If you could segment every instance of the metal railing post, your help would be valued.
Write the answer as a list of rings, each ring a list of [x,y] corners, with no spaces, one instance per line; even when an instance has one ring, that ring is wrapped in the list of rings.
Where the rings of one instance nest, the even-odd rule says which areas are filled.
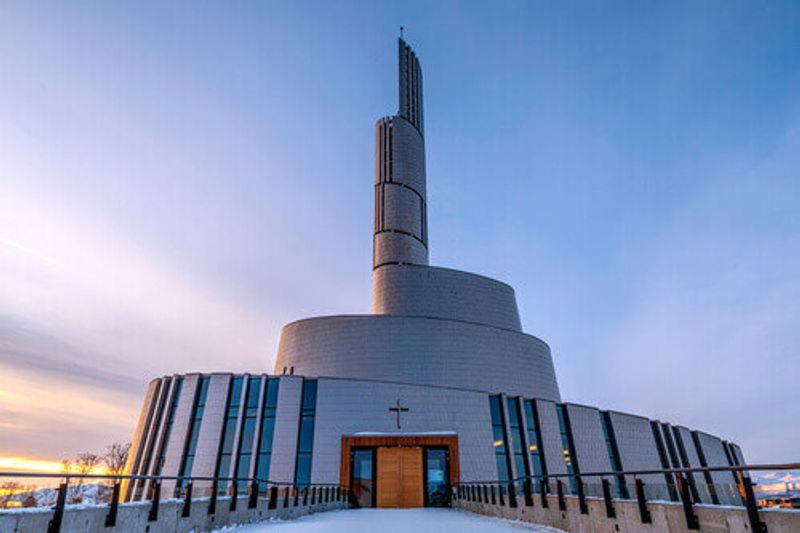
[[[259,486],[257,481],[253,480],[250,485],[249,490],[248,508],[253,509],[257,507],[258,500]]]
[[[230,511],[236,511],[237,507],[238,493],[238,484],[236,479],[234,479],[232,485],[230,489],[231,497],[230,507]]]
[[[540,489],[541,503],[543,508],[548,508],[549,504],[547,496],[549,488],[546,478],[542,478],[540,481]]]
[[[148,522],[157,521],[160,502],[161,485],[160,481],[155,481],[152,485],[152,502],[148,517]]]
[[[688,480],[680,473],[676,475],[678,482],[678,486],[686,521],[687,528],[691,530],[700,529],[700,527],[698,519],[694,512],[688,488]]]
[[[494,485],[491,485],[490,487],[491,497],[491,501],[492,505],[497,505],[497,501],[495,488]]]
[[[608,518],[616,518],[616,514],[615,509],[613,505],[611,494],[610,483],[607,479],[603,478],[602,481],[602,487],[604,500],[605,504],[606,514]]]
[[[272,510],[277,508],[278,492],[278,487],[274,485],[270,488],[270,496],[268,505],[268,509]]]
[[[289,502],[290,492],[290,488],[287,486],[284,491],[283,508],[288,508]]]
[[[112,527],[116,525],[116,521],[118,512],[119,499],[120,493],[120,482],[115,482],[113,487],[112,494],[110,502],[109,511],[105,519],[105,527]]]
[[[208,509],[208,515],[215,515],[216,510],[217,498],[218,487],[218,483],[216,479],[212,480],[211,492],[211,496]]]
[[[48,533],[59,533],[63,519],[64,508],[65,506],[68,487],[68,477],[67,481],[59,485],[54,514],[48,525]]]
[[[583,482],[581,476],[576,476],[575,481],[579,503],[580,514],[588,514],[588,507],[586,501]]]
[[[557,479],[556,483],[557,487],[557,491],[559,510],[562,511],[566,511],[566,505],[564,497],[563,484],[561,479]]]
[[[742,480],[744,488],[748,516],[751,526],[752,531],[755,533],[766,533],[767,529],[766,525],[760,519],[752,485],[752,480],[746,476],[742,476]]]
[[[642,523],[652,523],[652,518],[650,513],[647,507],[644,488],[644,483],[641,479],[635,478],[635,486],[639,511],[640,515],[640,519]]]
[[[509,506],[516,509],[517,505],[516,490],[513,481],[508,483]]]
[[[192,498],[193,485],[191,481],[187,484],[186,488],[183,506],[181,516],[185,518],[190,516],[191,512]]]
[[[531,482],[530,478],[526,478],[523,484],[523,489],[525,505],[529,507],[534,505],[533,504],[532,489]]]

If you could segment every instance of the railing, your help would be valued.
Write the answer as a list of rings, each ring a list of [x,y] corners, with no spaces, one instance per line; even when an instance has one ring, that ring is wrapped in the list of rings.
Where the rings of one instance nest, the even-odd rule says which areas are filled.
[[[565,493],[568,489],[573,498],[577,496],[580,514],[588,514],[587,497],[603,498],[606,517],[616,518],[614,501],[635,500],[638,505],[640,521],[644,524],[653,523],[647,504],[657,500],[664,500],[682,503],[687,529],[699,529],[699,522],[694,510],[694,504],[723,505],[720,499],[723,487],[731,486],[736,488],[735,496],[729,493],[725,505],[738,505],[746,508],[751,530],[755,533],[763,532],[767,530],[759,515],[759,508],[749,472],[800,470],[800,462],[787,464],[705,467],[665,469],[633,470],[527,476],[500,483],[496,480],[458,483],[453,488],[453,499],[502,506],[515,507],[519,506],[518,495],[522,495],[524,506],[533,506],[535,497],[543,508],[549,508],[548,495],[555,493],[560,512],[567,510]],[[664,490],[647,491],[653,476],[659,476],[665,481]],[[730,484],[713,480],[711,473],[726,472],[731,474]],[[702,492],[710,502],[703,502],[699,496]],[[629,490],[629,481],[634,486],[633,496]],[[654,493],[666,496],[653,498]],[[592,484],[587,482],[591,480],[600,480]],[[616,488],[617,497],[611,497]],[[569,486],[565,487],[565,479]]]
[[[0,478],[47,479],[60,481],[52,508],[54,512],[47,529],[48,533],[56,533],[60,531],[68,496],[71,480],[90,480],[108,483],[110,487],[105,520],[105,527],[115,527],[122,493],[122,482],[135,483],[149,483],[149,491],[147,499],[150,503],[148,522],[157,521],[161,502],[162,482],[175,481],[174,495],[183,500],[181,517],[190,517],[193,501],[200,499],[209,499],[207,511],[210,516],[217,513],[218,496],[227,494],[230,498],[229,511],[237,510],[240,485],[247,485],[248,509],[256,509],[261,494],[268,500],[267,509],[289,508],[335,502],[348,502],[349,490],[337,484],[297,484],[273,481],[256,478],[190,476],[108,475],[66,473],[53,474],[18,472],[0,472]],[[210,486],[209,496],[193,497],[193,487],[200,482]],[[41,489],[34,488],[24,494]]]

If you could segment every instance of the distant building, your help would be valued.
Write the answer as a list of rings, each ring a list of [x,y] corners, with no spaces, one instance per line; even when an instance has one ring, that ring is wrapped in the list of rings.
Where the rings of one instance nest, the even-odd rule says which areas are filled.
[[[514,480],[524,476],[745,464],[739,446],[706,433],[634,415],[562,402],[549,346],[542,340],[522,331],[514,290],[505,283],[472,273],[430,266],[427,205],[422,70],[414,52],[401,37],[399,41],[399,112],[376,123],[375,153],[372,314],[317,317],[296,321],[283,327],[273,374],[186,374],[156,378],[149,385],[133,439],[128,468],[132,474],[250,478],[298,484],[335,483],[352,488],[358,506],[447,506],[450,486],[457,481]],[[728,504],[741,501],[730,471],[693,475],[690,486],[695,501]],[[660,474],[644,476],[650,498],[678,499],[674,478]],[[124,488],[127,500],[148,498],[149,482],[139,482]],[[632,478],[611,478],[618,496],[633,494]],[[586,479],[588,495],[600,495],[599,480]],[[172,496],[176,483],[163,483],[162,490]],[[195,495],[211,485],[195,482]]]

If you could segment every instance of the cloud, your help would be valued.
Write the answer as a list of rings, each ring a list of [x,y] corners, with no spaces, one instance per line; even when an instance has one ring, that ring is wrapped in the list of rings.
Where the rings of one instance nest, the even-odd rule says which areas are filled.
[[[0,424],[5,428],[2,445],[4,454],[53,458],[89,449],[101,450],[110,442],[130,439],[147,380],[159,375],[195,371],[230,370],[268,371],[273,349],[276,319],[263,310],[240,303],[207,280],[193,279],[176,266],[98,223],[91,223],[79,214],[51,207],[28,196],[0,196],[0,396],[3,400]]]
[[[800,292],[800,214],[796,202],[800,195],[800,128],[794,128],[769,156],[755,162],[733,157],[709,170],[708,185],[681,210],[664,233],[653,237],[651,267],[635,284],[635,297],[628,316],[610,336],[605,350],[607,381],[614,386],[616,400],[623,404],[637,404],[644,412],[726,437],[741,443],[750,462],[774,462],[791,460],[800,443],[800,431],[791,421],[800,419],[800,406],[792,399],[798,383]]]

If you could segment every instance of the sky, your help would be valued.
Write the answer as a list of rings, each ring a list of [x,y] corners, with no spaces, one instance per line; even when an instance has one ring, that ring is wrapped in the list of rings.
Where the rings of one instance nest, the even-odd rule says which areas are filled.
[[[54,461],[131,438],[148,380],[157,376],[194,371],[271,372],[281,325],[312,315],[370,312],[374,122],[397,111],[396,38],[400,25],[421,59],[424,75],[431,263],[496,277],[515,287],[524,329],[550,344],[563,399],[679,423],[739,442],[749,462],[795,462],[800,448],[800,209],[800,4],[796,2],[499,2],[488,5],[466,2],[0,2],[0,465],[45,468]]]

